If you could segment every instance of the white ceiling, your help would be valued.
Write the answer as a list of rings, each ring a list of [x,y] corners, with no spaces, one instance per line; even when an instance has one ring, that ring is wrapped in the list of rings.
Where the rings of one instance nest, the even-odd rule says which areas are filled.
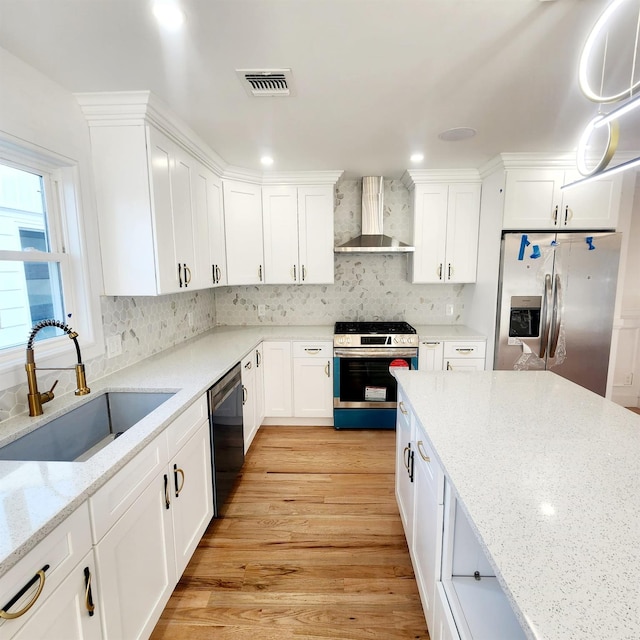
[[[580,133],[597,108],[578,91],[577,76],[578,55],[593,24],[608,3],[604,0],[245,0],[182,0],[187,22],[178,34],[162,33],[151,14],[148,0],[0,0],[0,45],[73,92],[149,89],[165,102],[229,164],[260,171],[259,156],[272,153],[277,171],[343,169],[350,176],[375,175],[398,177],[410,166],[409,154],[420,149],[426,158],[417,168],[433,169],[479,167],[500,152],[562,152],[574,149]],[[292,68],[295,96],[287,98],[249,98],[234,70],[241,68]],[[444,129],[463,126],[476,128],[479,134],[471,140],[444,143],[436,135]]]

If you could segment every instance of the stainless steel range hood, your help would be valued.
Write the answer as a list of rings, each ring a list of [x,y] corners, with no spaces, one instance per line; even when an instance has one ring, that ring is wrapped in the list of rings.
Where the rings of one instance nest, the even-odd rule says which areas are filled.
[[[334,248],[334,252],[354,252],[365,253],[376,252],[381,253],[412,252],[416,249],[399,240],[383,234],[383,192],[384,184],[383,177],[363,177],[362,188],[362,235]]]

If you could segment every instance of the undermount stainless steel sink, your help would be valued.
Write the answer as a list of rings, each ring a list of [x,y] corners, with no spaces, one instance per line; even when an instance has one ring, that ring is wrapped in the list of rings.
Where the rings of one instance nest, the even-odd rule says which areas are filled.
[[[0,448],[0,460],[51,461],[85,461],[126,431],[174,395],[174,393],[152,392],[106,392],[86,403],[51,421],[22,437]]]

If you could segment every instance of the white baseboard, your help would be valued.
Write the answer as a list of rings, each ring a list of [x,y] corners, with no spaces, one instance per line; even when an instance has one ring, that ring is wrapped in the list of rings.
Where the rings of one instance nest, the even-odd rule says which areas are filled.
[[[333,418],[292,418],[276,417],[274,418],[265,418],[261,425],[274,426],[280,425],[285,426],[333,426],[334,424]]]

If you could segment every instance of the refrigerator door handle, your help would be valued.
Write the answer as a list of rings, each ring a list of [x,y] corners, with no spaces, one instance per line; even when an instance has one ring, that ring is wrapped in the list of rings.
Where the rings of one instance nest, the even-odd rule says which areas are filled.
[[[552,284],[552,279],[550,274],[545,274],[545,289],[543,301],[542,316],[542,325],[540,334],[541,336],[539,357],[544,360],[549,340],[549,336],[551,324],[549,316],[551,310]]]
[[[551,343],[549,351],[549,357],[551,358],[555,357],[559,336],[562,319],[561,315],[561,286],[560,277],[557,273],[555,277],[555,282],[553,302],[552,338],[551,339]]]

